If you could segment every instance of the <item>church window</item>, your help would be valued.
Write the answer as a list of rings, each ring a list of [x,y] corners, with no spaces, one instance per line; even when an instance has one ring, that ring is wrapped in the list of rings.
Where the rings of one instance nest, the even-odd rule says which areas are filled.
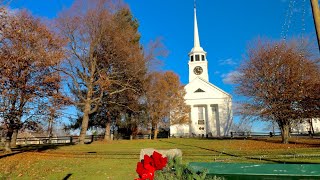
[[[202,61],[205,61],[205,57],[206,56],[202,55]]]
[[[198,120],[198,125],[204,125],[204,120]],[[200,130],[201,130],[201,129],[200,128]]]
[[[195,61],[194,60],[194,56],[193,55],[189,56],[191,57],[191,62]]]
[[[195,57],[196,61],[200,61],[200,59],[199,55],[195,55]]]

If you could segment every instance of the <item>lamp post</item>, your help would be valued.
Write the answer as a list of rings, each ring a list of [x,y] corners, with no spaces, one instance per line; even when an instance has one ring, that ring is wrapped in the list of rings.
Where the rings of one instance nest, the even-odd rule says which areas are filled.
[[[316,32],[318,45],[319,51],[320,53],[320,33],[319,35],[320,31],[320,16],[319,5],[318,0],[310,0],[311,5],[312,9],[314,24],[315,24],[315,28]]]

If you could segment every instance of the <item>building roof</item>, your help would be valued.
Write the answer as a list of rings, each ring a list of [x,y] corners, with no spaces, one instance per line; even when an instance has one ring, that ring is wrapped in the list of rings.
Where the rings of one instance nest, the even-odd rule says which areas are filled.
[[[185,90],[186,89],[190,86],[192,86],[192,84],[195,84],[197,82],[201,82],[203,84],[207,85],[207,86],[220,92],[223,94],[225,94],[225,95],[230,97],[231,98],[233,97],[228,93],[224,91],[218,87],[211,83],[200,77],[197,77],[194,79],[189,83],[185,86]],[[199,87],[201,90],[201,87],[195,86],[195,92]]]

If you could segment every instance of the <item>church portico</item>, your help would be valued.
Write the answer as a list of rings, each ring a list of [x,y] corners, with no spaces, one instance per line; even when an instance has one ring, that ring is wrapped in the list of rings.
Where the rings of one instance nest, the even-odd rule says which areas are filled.
[[[207,105],[201,104],[195,104],[191,109],[192,113],[191,111],[192,118],[191,116],[191,123],[193,128],[190,133],[194,136],[204,136],[211,130],[207,128],[209,127],[208,123],[208,109]]]
[[[201,99],[202,102],[197,102],[198,100],[190,100],[186,102],[191,107],[190,118],[191,119],[189,133],[192,136],[199,136],[218,137],[228,135],[224,133],[227,132],[229,127],[231,124],[231,117],[228,117],[228,113],[227,113],[225,108],[222,108],[227,106],[229,105],[225,103],[225,99],[208,99],[204,101],[215,101],[213,102],[207,102],[205,105]],[[229,119],[229,121],[225,121],[225,119]],[[172,131],[171,134],[173,133]]]

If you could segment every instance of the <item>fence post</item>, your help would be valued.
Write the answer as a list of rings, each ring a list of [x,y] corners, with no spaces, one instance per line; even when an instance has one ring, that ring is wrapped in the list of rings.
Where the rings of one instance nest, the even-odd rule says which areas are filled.
[[[94,140],[94,135],[91,135],[91,144]]]
[[[73,142],[73,138],[74,137],[70,136],[70,144],[74,143]]]
[[[273,137],[273,133],[271,131],[269,134],[269,137]]]
[[[48,141],[49,144],[52,144],[52,136],[50,134]]]

